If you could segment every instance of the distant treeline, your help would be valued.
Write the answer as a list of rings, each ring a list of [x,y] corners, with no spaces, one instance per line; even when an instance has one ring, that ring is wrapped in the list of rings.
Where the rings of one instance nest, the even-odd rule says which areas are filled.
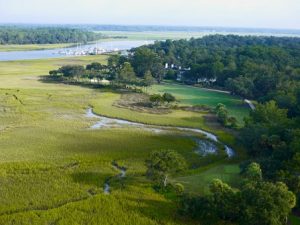
[[[83,30],[79,29],[68,28],[58,27],[28,27],[6,26],[0,26],[0,44],[45,44],[68,43],[74,43],[79,42],[84,43],[97,40],[104,37],[101,34]]]
[[[47,26],[48,27],[79,29],[94,31],[112,31],[135,32],[193,32],[224,33],[233,33],[255,34],[255,35],[260,34],[272,34],[276,35],[280,34],[293,35],[300,35],[300,30],[294,29],[281,29],[259,28],[254,28],[232,27],[224,27],[202,26],[171,26],[149,25],[121,25],[89,24],[68,24],[64,25],[56,24],[47,25],[39,24],[0,24],[0,26],[15,26],[23,28],[39,28]]]
[[[213,27],[205,26],[201,27],[191,26],[167,26],[147,25],[143,25],[145,26],[139,25],[140,26],[134,25],[84,25],[84,27],[88,27],[89,29],[101,31],[120,31],[139,32],[143,32],[147,31],[151,32],[216,32],[239,33],[258,33],[279,34],[277,33],[284,34],[300,34],[300,30],[286,29],[278,29],[256,28],[241,28],[219,27]],[[77,26],[80,27],[80,25]]]

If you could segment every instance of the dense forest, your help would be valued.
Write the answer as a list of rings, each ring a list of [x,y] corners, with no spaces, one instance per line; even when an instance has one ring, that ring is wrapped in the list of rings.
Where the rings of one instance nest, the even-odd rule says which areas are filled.
[[[101,34],[83,30],[77,29],[66,28],[58,27],[32,27],[2,26],[0,29],[0,44],[45,44],[68,43],[74,43],[79,42],[84,43],[97,40],[103,37]]]
[[[249,98],[265,101],[277,98],[279,104],[294,104],[295,102],[291,95],[295,96],[295,93],[298,88],[300,77],[300,38],[256,37],[249,36],[245,37],[230,35],[226,36],[218,35],[208,36],[198,39],[158,42],[153,45],[136,49],[134,52],[138,56],[140,62],[142,57],[152,60],[156,57],[159,62],[163,65],[167,63],[175,66],[167,71],[166,78],[172,79],[176,80],[179,72],[183,73],[182,81],[189,83],[197,83],[198,80],[213,79],[217,79],[214,83],[209,85],[217,86],[229,90],[234,94]],[[137,73],[145,72],[139,69],[140,65],[135,67]],[[137,60],[133,56],[133,65],[135,65]],[[179,71],[181,66],[183,71]],[[285,98],[285,102],[280,100]],[[287,95],[286,91],[290,92]]]
[[[182,213],[195,217],[232,221],[241,224],[269,224],[285,224],[287,219],[284,210],[292,208],[295,202],[290,192],[287,192],[287,186],[297,197],[298,208],[300,197],[300,110],[300,38],[256,37],[226,36],[216,35],[198,39],[158,42],[152,45],[135,49],[131,58],[132,64],[137,74],[141,74],[148,70],[146,62],[160,62],[162,68],[166,63],[173,66],[166,68],[160,79],[164,77],[169,79],[178,80],[178,75],[182,75],[181,81],[193,84],[201,83],[203,85],[217,87],[229,90],[233,94],[257,100],[256,109],[250,113],[249,117],[245,119],[245,126],[239,130],[239,142],[247,149],[248,159],[241,164],[241,169],[245,180],[238,191],[220,181],[211,184],[211,195],[203,197],[186,197],[182,202]],[[268,212],[258,209],[264,209],[267,205],[273,209]]]

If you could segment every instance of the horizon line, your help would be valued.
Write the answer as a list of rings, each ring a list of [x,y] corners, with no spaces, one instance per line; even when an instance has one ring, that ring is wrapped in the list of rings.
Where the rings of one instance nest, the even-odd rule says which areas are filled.
[[[270,30],[277,31],[275,30],[286,31],[296,31],[300,32],[300,28],[284,28],[264,27],[256,27],[244,26],[246,27],[240,26],[227,26],[207,25],[177,25],[171,24],[173,25],[166,24],[162,25],[154,24],[123,24],[113,23],[109,24],[109,23],[105,24],[99,23],[46,23],[48,22],[40,23],[36,22],[32,23],[28,22],[0,22],[0,25],[40,25],[38,26],[47,25],[63,26],[66,25],[80,25],[101,26],[112,26],[133,27],[150,27],[179,28],[207,28],[226,29],[224,28],[231,29],[239,29],[260,30]]]

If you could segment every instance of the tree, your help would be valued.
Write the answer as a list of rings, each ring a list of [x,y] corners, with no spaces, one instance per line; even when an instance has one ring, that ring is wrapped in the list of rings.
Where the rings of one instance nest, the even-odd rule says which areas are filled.
[[[179,154],[177,152],[170,150],[166,150],[162,151],[156,151],[151,153],[150,157],[146,161],[147,170],[146,174],[148,178],[157,182],[164,187],[166,187],[168,183],[168,179],[171,174],[182,171],[187,167],[185,159]]]
[[[163,65],[159,56],[159,55],[150,49],[145,47],[141,47],[136,50],[134,55],[132,59],[132,64],[137,75],[141,77],[148,71],[151,71],[151,73],[157,80],[159,83],[162,79],[164,74],[164,70]]]
[[[290,105],[296,106],[295,93],[289,88],[282,88],[281,84],[285,82],[299,82],[300,78],[299,65],[294,62],[299,62],[300,56],[297,51],[300,47],[300,43],[299,39],[292,38],[266,37],[243,37],[232,35],[209,35],[209,36],[197,39],[184,40],[161,42],[156,42],[155,44],[134,49],[134,56],[132,60],[136,73],[140,76],[147,70],[151,70],[152,75],[160,81],[160,75],[164,73],[156,73],[154,69],[156,64],[161,65],[165,63],[180,65],[188,70],[181,71],[184,80],[192,84],[196,83],[199,78],[209,82],[209,79],[216,78],[216,84],[221,87],[225,87],[234,94],[249,98],[254,98],[260,101],[268,101],[275,98],[277,91],[281,91],[281,97],[286,97],[281,100],[280,106],[285,104],[284,100],[288,99]],[[176,79],[176,74],[168,69],[166,77]],[[178,67],[173,69],[177,72]]]
[[[184,192],[184,185],[183,185],[180,183],[175,183],[174,186],[173,185],[175,191],[177,195],[182,195]]]
[[[152,66],[151,70],[153,75],[156,79],[159,84],[162,80],[165,72],[164,73],[164,68],[162,64],[160,63],[162,62],[155,62]]]
[[[221,103],[218,103],[216,107],[215,106],[215,111],[218,121],[223,125],[227,127],[233,128],[237,128],[238,126],[237,119],[235,117],[227,115],[229,114],[227,109],[225,105]]]
[[[108,62],[108,66],[110,69],[114,69],[119,68],[126,62],[129,60],[125,57],[120,55],[114,54],[110,56],[109,55]]]
[[[247,179],[253,181],[258,181],[262,180],[262,172],[259,164],[254,162],[253,162],[249,164],[243,172],[242,170],[242,175]]]
[[[162,97],[164,101],[169,102],[167,103],[174,102],[176,99],[172,94],[168,93],[164,93]]]
[[[209,187],[210,189],[211,195],[209,199],[211,203],[210,204],[211,209],[210,210],[213,216],[213,217],[217,217],[223,220],[227,220],[234,221],[238,219],[240,212],[239,205],[237,204],[241,201],[240,200],[238,193],[231,187],[227,184],[218,179],[214,179],[211,183]]]
[[[69,77],[79,77],[83,75],[84,75],[85,71],[85,68],[83,66],[79,65],[65,65],[67,66],[63,66],[57,71],[62,74],[64,75],[62,76]]]
[[[269,126],[278,125],[284,125],[284,126],[289,122],[287,116],[287,110],[285,109],[281,109],[277,106],[276,102],[272,100],[272,101],[267,102],[264,104],[259,104],[257,105],[255,110],[251,111],[250,118],[251,122],[254,123],[259,124],[257,123],[264,124]]]
[[[253,78],[251,78],[244,76],[240,76],[236,78],[228,78],[225,83],[225,86],[230,90],[232,94],[236,94],[244,97],[253,98],[254,86],[253,82]]]
[[[239,221],[239,224],[244,225],[278,225],[287,224],[287,218],[290,214],[291,210],[295,205],[296,201],[294,194],[288,190],[287,186],[283,183],[279,182],[274,184],[269,182],[258,182],[254,183],[249,183],[243,186],[241,190],[241,213]]]
[[[139,76],[143,76],[148,70],[151,71],[152,66],[155,62],[157,57],[156,53],[149,49],[144,47],[141,47],[136,50],[134,55],[132,59],[132,64],[135,70],[135,71],[138,75]]]
[[[228,116],[228,112],[225,105],[220,103],[216,106],[215,111],[219,121],[220,122],[224,125],[228,124],[227,123]]]
[[[119,73],[118,79],[123,82],[127,82],[130,83],[135,81],[136,80],[136,76],[133,68],[130,63],[126,62],[125,62]]]
[[[51,70],[50,72],[49,70],[49,75],[52,76],[57,76],[58,75],[58,71],[56,70]]]
[[[163,101],[164,103],[164,101],[163,97],[159,94],[154,94],[149,96],[151,97],[149,98],[153,105],[160,105]]]
[[[241,225],[278,225],[287,224],[287,218],[295,205],[296,201],[295,195],[290,191],[284,183],[279,182],[275,183],[260,181],[255,182],[247,180],[240,190],[235,190],[227,184],[222,182],[221,180],[215,179],[210,185],[210,194],[202,197],[188,197],[184,196],[181,202],[181,212],[203,220],[207,220],[226,221]],[[257,169],[257,164],[253,168]]]
[[[146,86],[151,86],[153,84],[154,80],[150,70],[149,71],[148,69],[144,75],[144,82]]]
[[[83,30],[64,27],[65,28],[59,27],[43,27],[21,26],[16,25],[12,26],[0,26],[0,44],[43,44],[66,43],[86,43],[86,42],[98,40],[104,36],[99,33],[87,31]]]
[[[103,69],[104,67],[100,64],[102,63],[94,62],[92,63],[87,65],[86,68],[88,70],[98,70],[98,71]]]
[[[168,70],[166,74],[165,75],[165,79],[172,80],[176,80],[177,78],[177,72],[173,70]]]
[[[228,117],[227,120],[227,126],[231,128],[237,128],[238,126],[238,122],[236,118],[232,116],[230,117]]]
[[[264,104],[258,104],[255,110],[250,112],[250,117],[245,120],[245,127],[241,130],[240,137],[241,141],[246,147],[248,151],[251,155],[260,156],[270,157],[274,153],[278,154],[279,153],[281,154],[280,159],[282,162],[284,159],[284,152],[289,155],[287,149],[287,142],[291,141],[287,135],[291,122],[287,116],[287,110],[278,108],[275,101],[271,101]],[[251,142],[251,145],[247,144]]]

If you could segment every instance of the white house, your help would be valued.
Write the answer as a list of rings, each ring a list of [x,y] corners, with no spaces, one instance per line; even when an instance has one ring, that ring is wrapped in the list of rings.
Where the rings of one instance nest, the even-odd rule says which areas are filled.
[[[211,79],[205,78],[198,78],[197,81],[197,83],[212,83],[216,82],[216,78],[209,78]]]
[[[96,83],[99,83],[99,80],[97,78],[93,78],[89,81],[94,84]]]
[[[105,79],[102,79],[99,83],[103,85],[110,85],[110,81]]]

